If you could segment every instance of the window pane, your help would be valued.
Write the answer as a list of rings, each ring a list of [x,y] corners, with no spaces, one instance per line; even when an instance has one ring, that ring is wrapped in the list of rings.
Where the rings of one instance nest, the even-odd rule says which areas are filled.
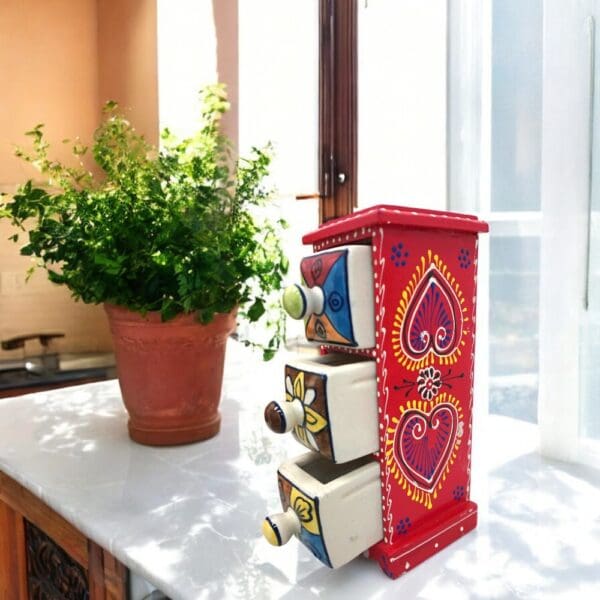
[[[591,202],[589,218],[589,239],[587,273],[585,273],[587,284],[587,310],[583,311],[580,328],[580,388],[581,392],[580,431],[582,437],[600,442],[600,163],[597,159],[600,151],[600,137],[598,133],[600,125],[600,98],[596,92],[595,99],[593,133],[593,151],[594,162],[591,175]],[[596,86],[598,86],[600,65],[596,57],[595,74]],[[596,50],[598,47],[598,31],[596,27]]]
[[[542,0],[495,0],[493,4],[492,25],[492,183],[491,206],[493,211],[507,211],[540,210],[540,198],[542,75]]]
[[[284,250],[290,262],[289,283],[299,282],[299,264],[301,257],[309,251],[301,242],[302,235],[318,227],[318,200],[295,201],[295,195],[316,193],[318,189],[318,140],[319,74],[318,69],[319,47],[319,0],[297,2],[274,0],[239,0],[239,133],[241,154],[246,155],[252,146],[261,146],[271,141],[274,150],[270,181],[278,191],[278,201],[271,218],[283,217],[289,224],[284,240]],[[302,321],[287,320],[287,338],[304,339]]]
[[[284,2],[280,0],[239,0],[239,81],[240,147],[242,154],[248,152],[251,146],[261,146],[268,142],[273,142],[275,155],[271,171],[279,192],[283,197],[317,192],[318,104],[318,0],[308,0],[300,3]],[[305,207],[306,212],[316,212],[316,208],[312,211]]]
[[[584,312],[581,325],[581,347],[580,351],[581,363],[581,401],[582,405],[581,416],[581,436],[600,440],[600,212],[593,210],[591,217],[591,223],[588,310]],[[600,194],[595,194],[593,200],[595,210],[600,202]]]
[[[445,0],[429,0],[425,2],[410,0],[369,0],[358,2],[358,204],[362,207],[383,203],[446,209],[446,4]]]
[[[538,237],[509,237],[492,235],[490,241],[490,371],[491,378],[490,395],[490,412],[535,422],[537,417],[538,326],[539,282],[539,258],[540,246]]]

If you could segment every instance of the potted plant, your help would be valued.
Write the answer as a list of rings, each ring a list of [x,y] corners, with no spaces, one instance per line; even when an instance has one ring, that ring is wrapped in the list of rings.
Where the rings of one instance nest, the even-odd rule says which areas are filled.
[[[42,124],[26,133],[32,140],[32,151],[17,150],[17,155],[34,165],[44,175],[44,186],[25,182],[10,200],[0,203],[0,216],[8,219],[28,236],[20,254],[33,256],[52,282],[67,286],[75,299],[105,306],[113,336],[118,375],[123,398],[130,415],[129,428],[131,439],[154,446],[186,443],[214,436],[220,426],[219,406],[226,339],[235,327],[237,315],[251,322],[266,321],[270,338],[262,347],[267,360],[277,350],[283,333],[281,312],[268,298],[279,289],[288,264],[280,245],[281,220],[272,221],[256,216],[273,195],[264,185],[270,162],[269,148],[254,148],[249,158],[232,159],[230,143],[219,130],[220,120],[228,105],[223,85],[214,85],[203,90],[202,126],[194,136],[179,141],[165,129],[160,150],[148,143],[122,115],[113,101],[106,104],[103,121],[95,133],[92,151],[100,176],[85,169],[82,159],[88,149],[77,142],[72,146],[79,165],[75,167],[51,160]],[[19,232],[11,237],[18,243]]]

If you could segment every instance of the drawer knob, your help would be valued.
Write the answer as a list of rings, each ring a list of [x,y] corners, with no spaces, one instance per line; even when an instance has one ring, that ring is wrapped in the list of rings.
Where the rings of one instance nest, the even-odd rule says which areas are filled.
[[[282,546],[288,542],[292,535],[300,533],[301,525],[299,517],[294,510],[290,507],[286,512],[268,516],[264,520],[262,526],[262,533],[266,540],[273,546]]]
[[[303,425],[305,417],[304,406],[300,400],[296,399],[290,402],[286,401],[281,403],[273,401],[266,406],[264,413],[264,418],[267,425],[271,431],[281,434],[291,431],[294,427]]]
[[[284,308],[291,318],[296,319],[301,319],[310,314],[320,314],[323,312],[324,296],[322,289],[317,286],[310,288],[302,285],[294,284],[286,288],[283,293],[282,302]]]

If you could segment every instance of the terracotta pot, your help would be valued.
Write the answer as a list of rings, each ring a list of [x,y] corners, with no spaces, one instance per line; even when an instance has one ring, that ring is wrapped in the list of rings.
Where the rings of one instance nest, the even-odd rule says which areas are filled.
[[[118,377],[124,403],[129,413],[128,433],[134,441],[149,445],[173,445],[189,443],[213,437],[220,430],[220,415],[218,408],[221,392],[226,343],[229,334],[235,327],[237,310],[224,314],[217,314],[212,322],[207,325],[200,324],[193,314],[182,315],[163,323],[158,312],[147,313],[145,316],[115,305],[105,304],[113,337]]]

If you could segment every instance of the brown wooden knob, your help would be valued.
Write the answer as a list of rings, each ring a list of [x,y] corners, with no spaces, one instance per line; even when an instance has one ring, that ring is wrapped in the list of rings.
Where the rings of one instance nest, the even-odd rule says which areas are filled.
[[[287,401],[280,403],[274,401],[270,403],[265,407],[264,418],[267,425],[274,433],[282,434],[290,431],[295,427],[304,424],[304,406],[297,398],[291,402]]]

